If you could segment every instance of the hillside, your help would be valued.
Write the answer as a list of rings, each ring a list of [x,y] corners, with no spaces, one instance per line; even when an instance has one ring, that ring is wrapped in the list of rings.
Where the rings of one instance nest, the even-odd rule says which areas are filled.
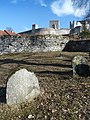
[[[87,78],[81,77],[77,78],[73,78],[72,71],[72,60],[75,55],[81,55],[85,56],[88,60],[90,66],[90,59],[88,55],[88,52],[81,52],[83,53],[77,52],[47,52],[43,53],[41,52],[39,53],[21,53],[2,55],[0,57],[0,120],[49,120],[89,120],[90,118],[90,76],[86,77]],[[6,104],[5,93],[6,89],[6,85],[8,77],[15,72],[15,71],[20,69],[21,68],[25,68],[29,71],[34,72],[38,78],[40,86],[41,92],[40,96],[32,101],[31,103],[23,103],[17,106],[15,106],[11,107]],[[32,118],[30,119],[30,115]]]

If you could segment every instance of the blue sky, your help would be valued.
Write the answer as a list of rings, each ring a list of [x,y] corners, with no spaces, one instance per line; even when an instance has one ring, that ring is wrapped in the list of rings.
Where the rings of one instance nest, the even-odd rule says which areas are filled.
[[[25,30],[31,29],[32,24],[37,24],[39,28],[40,27],[49,27],[49,20],[59,20],[60,22],[60,28],[69,28],[69,22],[75,20],[81,20],[83,15],[85,14],[85,9],[84,7],[81,9],[73,7],[72,4],[71,0],[0,0],[0,30],[4,30],[8,27],[14,28],[12,29],[16,32],[26,31]]]

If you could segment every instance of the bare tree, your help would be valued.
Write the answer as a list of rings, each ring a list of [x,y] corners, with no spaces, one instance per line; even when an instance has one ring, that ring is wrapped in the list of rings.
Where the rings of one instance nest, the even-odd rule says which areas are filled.
[[[90,0],[72,0],[74,6],[82,8],[82,6],[87,7],[89,7],[88,11],[86,11],[86,15],[85,18],[90,18]]]
[[[87,19],[88,17],[90,20],[90,8],[85,18]]]
[[[11,32],[13,32],[13,28],[12,27],[8,27],[5,29]]]

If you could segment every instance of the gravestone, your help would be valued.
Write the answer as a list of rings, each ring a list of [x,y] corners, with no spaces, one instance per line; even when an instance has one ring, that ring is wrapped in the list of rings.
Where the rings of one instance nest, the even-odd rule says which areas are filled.
[[[79,76],[85,76],[89,74],[89,68],[87,59],[82,56],[78,56],[80,55],[76,56],[73,58],[72,64],[73,70],[73,75],[74,77]]]
[[[7,104],[12,105],[12,104],[16,104],[28,101],[31,101],[35,98],[40,94],[40,89],[39,85],[38,80],[34,73],[29,72],[25,69],[22,69],[18,71],[10,77],[7,83],[6,96],[6,98]]]

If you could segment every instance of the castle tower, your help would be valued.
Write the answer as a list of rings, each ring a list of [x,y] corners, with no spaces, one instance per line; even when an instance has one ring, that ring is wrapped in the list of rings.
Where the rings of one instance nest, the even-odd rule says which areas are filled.
[[[49,24],[50,28],[59,29],[59,21],[57,20],[51,20]]]

